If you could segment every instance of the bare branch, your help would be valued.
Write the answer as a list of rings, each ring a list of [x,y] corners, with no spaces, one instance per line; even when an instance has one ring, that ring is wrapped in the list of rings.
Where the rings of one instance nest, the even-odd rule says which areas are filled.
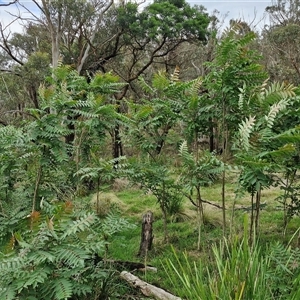
[[[35,119],[39,119],[36,116],[28,112],[19,110],[9,110],[11,111],[6,111],[0,114],[0,116],[7,114],[20,114],[24,115],[29,116]]]
[[[2,74],[1,78],[2,76],[2,80],[4,84],[6,90],[8,94],[10,99],[13,101],[13,99],[12,95],[11,95],[5,80],[4,76]]]
[[[0,69],[0,72],[7,73],[9,73],[17,76],[22,77],[21,74],[15,72],[15,71],[7,69]]]
[[[223,207],[215,203],[211,202],[207,200],[201,199],[201,202],[204,203],[208,204],[212,206],[214,206],[220,209],[223,209]],[[185,193],[182,194],[189,199],[192,204],[196,207],[198,207],[198,205],[189,194]]]
[[[111,7],[114,2],[113,0],[110,0],[108,4],[106,6],[102,11],[99,16],[96,23],[91,37],[90,38],[81,60],[77,68],[78,73],[80,73],[82,69],[83,65],[87,58],[89,54],[89,52],[91,48],[91,43],[92,45],[96,36],[96,31],[97,33],[100,24],[106,11]]]
[[[3,27],[2,29],[2,25],[0,22],[0,33],[2,40],[3,44],[4,45],[0,44],[0,48],[1,48],[15,61],[21,65],[25,64],[20,60],[13,54],[9,44],[8,43],[8,37],[5,37]]]
[[[20,6],[24,8],[24,10],[26,10],[29,14],[33,16],[34,19],[30,18],[25,18],[20,16],[19,15],[20,19],[24,20],[37,21],[41,23],[42,23],[40,18],[37,16],[24,5],[20,3],[19,4]],[[33,1],[39,9],[43,12],[42,8],[41,7],[38,3],[37,1],[33,0]]]
[[[17,3],[18,0],[13,0],[15,1],[12,1],[8,3],[4,4],[6,3],[1,3],[0,6],[9,6],[13,4]]]
[[[17,21],[18,17],[17,17],[13,20],[7,25],[3,28],[2,29],[2,25],[0,22],[1,26],[1,30],[5,31],[6,29],[16,21]]]

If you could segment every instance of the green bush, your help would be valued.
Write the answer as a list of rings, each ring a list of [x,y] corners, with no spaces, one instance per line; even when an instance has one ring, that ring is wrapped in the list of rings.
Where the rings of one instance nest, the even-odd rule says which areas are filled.
[[[113,270],[106,266],[102,258],[105,254],[107,243],[107,237],[129,226],[128,222],[118,216],[109,215],[104,219],[99,218],[93,213],[87,212],[73,213],[71,203],[66,202],[52,205],[44,201],[42,213],[36,212],[30,216],[31,220],[30,230],[24,230],[13,234],[14,243],[8,243],[12,246],[10,252],[0,254],[0,299],[27,299],[90,299],[91,295],[96,299],[108,299],[113,288]]]

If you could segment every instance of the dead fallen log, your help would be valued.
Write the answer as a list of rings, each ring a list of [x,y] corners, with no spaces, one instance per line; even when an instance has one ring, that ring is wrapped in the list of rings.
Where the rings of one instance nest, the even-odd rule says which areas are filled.
[[[138,262],[126,261],[116,260],[106,259],[102,261],[120,271],[126,269],[126,270],[135,271],[148,271],[157,272],[157,268],[154,267],[150,265],[146,265],[142,263]]]
[[[182,299],[178,297],[173,295],[162,289],[148,283],[140,279],[136,276],[126,271],[122,271],[124,272],[121,272],[120,277],[125,280],[132,286],[136,288],[139,288],[140,290],[143,294],[144,295],[149,297],[150,296],[157,298],[155,299],[164,300],[180,300]]]
[[[253,206],[246,206],[248,207],[243,206],[239,207],[235,207],[234,210],[244,210],[246,212],[251,212],[249,211],[258,209],[256,207],[256,203],[254,203]],[[266,208],[267,204],[268,203],[264,202],[259,204],[259,209],[261,210],[265,208]]]

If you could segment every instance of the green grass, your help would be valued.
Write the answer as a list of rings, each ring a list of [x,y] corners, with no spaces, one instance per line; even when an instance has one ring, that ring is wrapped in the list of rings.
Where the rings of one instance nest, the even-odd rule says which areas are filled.
[[[156,199],[153,195],[146,195],[143,191],[136,189],[130,189],[132,190],[128,190],[116,193],[117,197],[122,200],[126,207],[126,209],[124,213],[129,216],[134,216],[138,218],[141,218],[142,214],[147,211],[150,210],[159,210]]]
[[[118,242],[114,241],[111,246],[112,249],[125,247],[124,242],[122,245],[122,239],[125,239],[129,247],[126,252],[128,257],[133,257],[138,251],[140,236],[142,215],[149,210],[153,211],[155,220],[153,227],[155,237],[154,242],[154,248],[164,248],[163,235],[163,227],[160,209],[153,195],[145,195],[140,189],[127,189],[116,193],[116,197],[122,202],[122,214],[128,218],[136,225],[136,229],[129,232],[119,233],[120,247],[118,246]],[[262,197],[261,201],[268,205],[260,211],[260,230],[263,240],[282,239],[283,214],[282,210],[278,208],[279,203],[275,200],[281,192],[278,187],[262,191]],[[188,249],[191,251],[195,251],[194,247],[197,239],[197,228],[195,207],[191,204],[189,200],[185,199],[183,203],[183,211],[186,217],[183,221],[171,223],[171,219],[168,225],[170,244],[174,244],[179,249]],[[203,243],[211,244],[219,240],[222,236],[222,215],[221,210],[215,207],[205,204],[204,215],[204,228]],[[212,186],[202,188],[203,199],[220,204],[221,202],[221,184],[219,183]],[[235,185],[232,179],[232,183],[226,184],[226,206],[227,226],[230,227],[230,221],[232,213],[232,207],[235,200]],[[234,220],[233,227],[237,233],[243,230],[242,220],[245,213],[251,214],[241,209],[234,212]],[[250,207],[250,195],[246,194],[237,200],[235,205],[238,208]],[[287,232],[290,237],[300,224],[298,219],[294,217],[289,224]],[[114,255],[120,256],[124,255],[122,249],[118,255],[118,250],[112,250]]]
[[[170,218],[168,223],[169,243],[164,242],[162,214],[154,196],[150,194],[146,195],[141,189],[127,187],[113,193],[112,202],[116,202],[120,210],[121,215],[129,220],[135,227],[129,230],[124,230],[111,238],[107,254],[108,258],[129,261],[140,261],[158,268],[158,273],[141,273],[135,274],[150,283],[171,291],[175,291],[171,281],[166,275],[162,263],[174,256],[173,247],[177,253],[186,253],[188,261],[192,263],[201,261],[203,265],[208,266],[212,265],[212,249],[223,239],[222,216],[221,210],[208,204],[204,206],[204,225],[203,229],[201,251],[197,251],[197,227],[196,210],[189,200],[185,199],[182,208],[182,216],[178,218]],[[291,237],[300,226],[300,218],[293,218],[289,223],[286,237],[283,237],[283,211],[276,199],[281,193],[280,188],[271,188],[262,192],[261,202],[268,204],[260,212],[259,239],[262,249],[266,249],[268,244],[280,241],[287,244]],[[235,182],[233,177],[226,186],[226,202],[227,232],[230,237],[229,229],[233,229],[234,236],[243,236],[245,215],[250,216],[250,212],[243,209],[251,206],[251,200],[250,195],[246,193],[238,198],[235,197]],[[154,235],[153,248],[146,258],[137,257],[140,241],[142,216],[148,209],[154,213],[153,231]],[[221,183],[202,188],[202,195],[204,199],[220,205],[221,201]],[[234,211],[233,225],[230,223],[232,215],[232,206],[240,209]],[[292,244],[297,245],[297,235]]]

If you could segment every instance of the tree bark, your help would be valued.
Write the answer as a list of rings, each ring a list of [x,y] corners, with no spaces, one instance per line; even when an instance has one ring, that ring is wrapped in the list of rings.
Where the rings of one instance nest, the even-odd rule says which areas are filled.
[[[118,124],[116,124],[113,131],[113,158],[117,159],[118,158],[121,156],[123,156],[123,151],[122,142],[120,134],[120,125]]]
[[[146,256],[148,251],[152,249],[153,235],[152,224],[154,220],[153,217],[153,213],[150,211],[147,212],[147,213],[143,215],[142,224],[141,240],[140,247],[138,254],[138,256]]]

